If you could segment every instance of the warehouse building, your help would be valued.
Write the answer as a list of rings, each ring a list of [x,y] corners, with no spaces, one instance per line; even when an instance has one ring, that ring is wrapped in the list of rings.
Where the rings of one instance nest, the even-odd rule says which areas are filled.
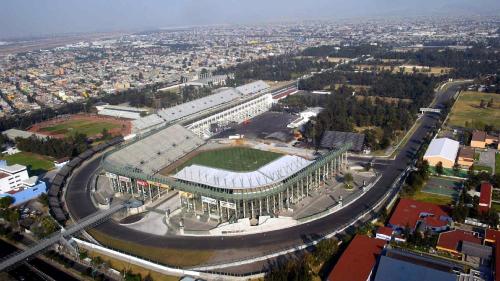
[[[442,166],[449,169],[453,168],[456,160],[459,148],[459,142],[453,140],[448,138],[434,138],[430,143],[424,155],[423,159],[427,161],[430,166],[435,166],[441,162]]]

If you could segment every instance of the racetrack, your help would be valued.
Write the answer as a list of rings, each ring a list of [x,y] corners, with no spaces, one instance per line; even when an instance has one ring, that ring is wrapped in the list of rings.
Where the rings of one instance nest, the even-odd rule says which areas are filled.
[[[240,254],[240,258],[260,252],[268,252],[300,245],[336,230],[354,218],[367,211],[385,195],[394,181],[408,165],[412,160],[424,137],[438,121],[438,117],[433,114],[427,114],[422,117],[422,121],[410,139],[393,161],[386,161],[382,164],[376,165],[382,169],[382,177],[371,189],[360,198],[336,213],[314,221],[286,229],[258,234],[242,236],[212,237],[170,236],[157,236],[133,230],[120,225],[112,221],[107,221],[96,227],[99,231],[122,240],[149,246],[168,248],[199,250],[229,251]],[[66,195],[66,204],[73,218],[78,220],[97,211],[90,198],[90,193],[88,189],[88,182],[94,172],[99,168],[101,158],[94,158],[82,166],[79,170],[75,172],[68,184]],[[438,94],[436,98],[436,108],[442,107],[443,102],[451,98],[458,89],[459,84],[454,84],[446,90]]]

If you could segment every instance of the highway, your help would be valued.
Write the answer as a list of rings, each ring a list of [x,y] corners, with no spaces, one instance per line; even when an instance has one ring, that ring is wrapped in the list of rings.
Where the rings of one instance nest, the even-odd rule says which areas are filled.
[[[215,237],[165,236],[159,236],[133,230],[120,225],[113,221],[107,221],[95,227],[100,231],[118,239],[149,246],[168,248],[200,250],[238,250],[244,255],[246,249],[270,251],[274,249],[282,249],[299,245],[310,240],[335,231],[355,217],[370,209],[379,200],[385,195],[394,181],[411,162],[424,137],[438,121],[438,116],[434,114],[427,114],[421,117],[422,121],[410,139],[393,161],[381,161],[384,165],[376,165],[382,169],[382,177],[369,191],[356,201],[332,215],[304,224],[281,230],[264,233],[241,236]],[[73,218],[77,220],[88,216],[97,211],[90,198],[90,192],[88,188],[88,181],[99,168],[100,158],[95,158],[84,165],[75,173],[68,184],[68,190],[66,194],[66,203]],[[453,83],[450,87],[437,93],[434,108],[441,108],[444,102],[451,98],[459,88],[460,83]]]

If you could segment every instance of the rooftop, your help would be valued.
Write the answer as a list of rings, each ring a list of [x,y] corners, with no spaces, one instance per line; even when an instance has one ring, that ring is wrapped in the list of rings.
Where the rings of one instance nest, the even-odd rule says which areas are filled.
[[[462,230],[453,230],[445,232],[440,234],[436,246],[438,249],[450,251],[457,253],[461,252],[461,246],[464,241],[477,244],[481,244],[481,240],[476,233],[468,231]]]
[[[418,221],[424,221],[428,225],[434,227],[442,227],[447,225],[449,220],[449,210],[447,207],[425,202],[402,198],[399,202],[394,212],[389,221],[392,226],[406,227],[404,226],[409,225],[412,229],[416,227]]]
[[[459,157],[462,158],[474,159],[474,150],[473,148],[464,146],[465,147],[461,147],[459,151]]]
[[[386,256],[382,256],[377,269],[374,281],[398,281],[402,280],[409,281],[457,281],[457,276],[450,272],[442,271],[429,267]]]
[[[352,281],[366,281],[370,276],[379,256],[386,245],[386,240],[377,239],[362,235],[357,235],[350,243],[329,275],[327,279],[329,281],[343,281],[347,280]]]
[[[457,156],[458,151],[459,147],[459,142],[448,138],[435,138],[430,143],[424,156],[424,158],[431,157],[441,157],[454,162]]]
[[[267,185],[285,179],[313,162],[297,156],[289,155],[285,155],[261,167],[255,171],[247,172],[236,172],[215,168],[198,165],[195,164],[184,168],[173,176],[175,178],[214,187],[233,189],[249,188]]]

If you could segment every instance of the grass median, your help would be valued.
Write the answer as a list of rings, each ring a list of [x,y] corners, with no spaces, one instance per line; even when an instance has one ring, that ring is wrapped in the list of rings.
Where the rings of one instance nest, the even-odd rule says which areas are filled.
[[[147,246],[127,241],[120,240],[98,231],[94,229],[87,231],[98,241],[102,244],[114,249],[153,261],[169,266],[182,267],[196,266],[207,262],[213,255],[213,251],[199,250],[185,250],[169,248],[164,248]]]

